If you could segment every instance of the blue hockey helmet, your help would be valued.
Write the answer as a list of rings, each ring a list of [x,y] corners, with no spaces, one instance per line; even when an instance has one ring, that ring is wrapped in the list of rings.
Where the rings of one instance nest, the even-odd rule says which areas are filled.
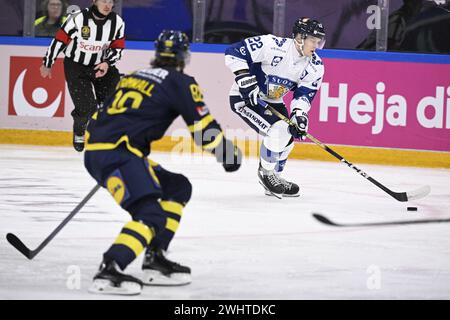
[[[325,37],[325,30],[323,26],[319,21],[305,17],[303,17],[298,19],[295,23],[293,27],[293,31],[292,32],[294,37],[298,34],[302,34],[302,38],[306,38],[308,36],[312,36],[323,40]]]
[[[163,30],[160,34],[155,42],[156,58],[165,58],[174,59],[180,62],[185,61],[189,54],[189,40],[187,36],[184,32],[173,30]]]

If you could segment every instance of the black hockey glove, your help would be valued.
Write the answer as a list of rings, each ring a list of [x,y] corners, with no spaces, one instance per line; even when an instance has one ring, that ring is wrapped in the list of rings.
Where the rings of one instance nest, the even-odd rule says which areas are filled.
[[[308,115],[306,112],[299,110],[301,109],[296,109],[291,113],[291,117],[290,119],[293,124],[295,124],[288,127],[291,134],[294,138],[300,138],[300,139],[305,141],[308,128]]]
[[[223,151],[222,165],[224,168],[226,172],[232,172],[236,171],[240,168],[242,161],[242,154],[241,150],[230,141],[225,139],[224,140],[225,144],[224,153]]]
[[[257,81],[255,76],[248,73],[243,73],[236,76],[235,80],[239,88],[239,91],[246,104],[250,104],[251,106],[255,106],[259,103],[257,103],[258,94],[260,90],[258,86]]]

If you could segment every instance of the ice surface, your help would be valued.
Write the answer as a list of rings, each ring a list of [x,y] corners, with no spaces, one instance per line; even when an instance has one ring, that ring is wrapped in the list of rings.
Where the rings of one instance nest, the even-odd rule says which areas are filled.
[[[321,213],[337,222],[366,222],[442,218],[450,218],[450,170],[360,165],[368,174],[395,191],[409,191],[428,183],[433,190],[425,199],[401,204],[339,162],[288,161],[284,176],[301,185],[301,197],[280,200],[265,196],[256,176],[257,159],[247,159],[239,172],[229,174],[213,158],[185,157],[157,152],[150,157],[169,170],[185,174],[192,182],[194,189],[192,200],[185,209],[180,228],[170,248],[168,258],[192,267],[194,283],[181,287],[146,287],[141,295],[134,299],[450,299],[450,223],[364,228],[336,228],[323,225],[311,217],[312,212]],[[21,238],[27,246],[34,250],[96,184],[84,169],[81,155],[69,148],[2,145],[0,151],[0,299],[109,299],[118,297],[90,295],[87,290],[103,255],[129,217],[104,189],[100,190],[48,246],[30,262],[6,242],[6,233],[12,232]],[[140,274],[141,256],[126,271],[136,276]],[[418,212],[407,212],[406,206],[418,206]],[[78,270],[81,285],[77,289]]]

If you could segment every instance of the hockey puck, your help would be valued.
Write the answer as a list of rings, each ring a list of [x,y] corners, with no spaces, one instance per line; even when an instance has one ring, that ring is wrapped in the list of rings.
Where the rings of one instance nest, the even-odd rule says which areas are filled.
[[[419,209],[416,207],[407,207],[407,211],[416,211]]]

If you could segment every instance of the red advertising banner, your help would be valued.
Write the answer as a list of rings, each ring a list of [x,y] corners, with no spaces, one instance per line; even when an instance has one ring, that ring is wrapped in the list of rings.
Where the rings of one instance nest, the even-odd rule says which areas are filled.
[[[52,79],[41,77],[39,68],[42,64],[42,57],[24,57],[10,56],[9,86],[8,115],[17,116],[48,117],[46,118],[59,117],[64,117],[65,80],[64,75],[62,59],[58,59],[55,63],[52,69]]]

